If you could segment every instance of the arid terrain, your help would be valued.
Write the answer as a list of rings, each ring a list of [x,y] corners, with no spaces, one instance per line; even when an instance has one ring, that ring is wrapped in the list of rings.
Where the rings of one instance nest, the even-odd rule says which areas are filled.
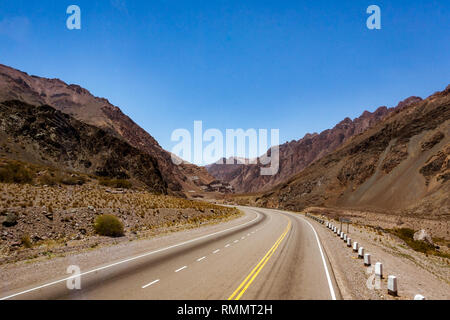
[[[248,159],[235,159],[234,164],[212,164],[205,167],[209,173],[218,179],[231,184],[238,193],[246,193],[267,191],[280,183],[284,182],[291,177],[300,172],[312,163],[334,151],[354,136],[358,135],[375,125],[387,117],[391,113],[399,111],[411,104],[423,100],[418,97],[410,97],[400,102],[396,107],[388,108],[383,106],[372,112],[364,111],[361,116],[353,120],[346,118],[331,129],[325,130],[319,134],[315,133],[305,135],[301,140],[288,142],[279,146],[280,160],[278,173],[272,176],[261,176],[260,173],[261,164],[248,164]]]
[[[37,176],[34,184],[19,184],[1,183],[0,214],[0,264],[43,256],[56,256],[96,247],[100,245],[115,244],[120,242],[143,238],[188,228],[225,221],[240,216],[239,210],[171,196],[157,195],[145,190],[109,187],[107,181],[86,176],[76,176],[83,179],[83,184],[68,185],[60,175],[54,179],[54,185],[50,186],[42,183],[49,182],[49,178],[39,184]],[[124,237],[114,238],[97,235],[94,228],[95,218],[107,214],[115,215],[123,224],[124,230]],[[39,171],[42,175],[45,171]]]
[[[240,215],[237,210],[204,202],[190,200],[186,198],[211,198],[220,191],[230,191],[202,168],[185,162],[178,166],[173,163],[169,152],[163,150],[151,136],[105,99],[94,97],[87,90],[75,85],[69,85],[57,79],[49,79],[32,76],[0,64],[0,186],[2,193],[0,200],[0,263],[10,262],[42,256],[54,256],[164,233],[232,219]],[[113,216],[123,228],[120,238],[102,235],[95,229],[96,219],[105,215]]]
[[[358,242],[359,247],[363,247],[365,253],[371,254],[372,266],[365,266],[362,259],[358,257],[358,253],[349,248],[346,243],[324,225],[318,223],[312,219],[307,218],[314,225],[322,240],[326,253],[330,260],[343,299],[348,300],[411,300],[415,295],[420,294],[424,296],[429,300],[450,300],[450,262],[449,255],[424,254],[413,249],[403,240],[388,230],[376,226],[371,226],[370,222],[352,216],[350,225],[343,224],[343,231],[354,241]],[[330,215],[328,209],[310,208],[304,212],[314,212],[313,216],[327,221],[340,228],[339,213],[334,209]],[[388,275],[397,276],[399,289],[397,297],[387,294],[387,285]],[[373,265],[380,261],[383,265],[383,278],[379,282],[379,288],[375,279]]]
[[[449,146],[450,126],[450,86],[443,91],[436,93],[424,100],[412,103],[392,113],[373,127],[353,137],[335,151],[313,163],[301,172],[267,192],[236,196],[234,201],[265,207],[281,208],[299,211],[309,207],[346,208],[378,215],[378,221],[386,221],[385,215],[397,217],[391,220],[394,225],[400,226],[410,220],[415,220],[414,225],[418,228],[422,221],[429,221],[422,227],[427,228],[434,236],[450,239],[448,224],[450,216],[449,190],[450,150]]]
[[[249,165],[247,159],[238,159],[234,165],[212,165],[201,167],[185,162],[175,166],[171,154],[160,147],[156,140],[105,99],[94,97],[86,89],[57,80],[35,77],[0,64],[0,264],[7,275],[17,275],[18,270],[29,270],[31,264],[41,268],[51,265],[63,276],[61,266],[74,257],[81,258],[90,269],[97,263],[107,263],[111,252],[123,263],[133,262],[123,274],[123,283],[113,283],[119,289],[129,288],[129,283],[147,281],[147,275],[137,260],[148,255],[148,263],[168,279],[189,265],[171,271],[166,267],[159,269],[160,265],[178,266],[181,259],[198,263],[209,257],[220,258],[212,261],[209,284],[203,283],[213,293],[207,297],[221,297],[229,291],[216,275],[226,273],[236,287],[242,280],[238,270],[246,270],[254,265],[251,258],[258,259],[272,246],[271,253],[264,257],[266,263],[288,234],[290,240],[279,254],[277,262],[269,267],[277,276],[269,291],[261,287],[250,293],[253,298],[334,299],[333,284],[326,283],[327,265],[312,235],[316,232],[298,213],[310,213],[338,224],[342,217],[350,220],[353,234],[379,259],[384,261],[388,270],[400,275],[402,286],[398,299],[410,299],[418,289],[413,280],[418,279],[429,298],[447,299],[449,282],[448,269],[450,253],[450,181],[450,87],[425,99],[411,96],[392,108],[381,107],[372,113],[367,111],[354,120],[347,118],[331,129],[280,146],[280,172],[272,177],[259,176],[260,165]],[[345,299],[392,299],[384,293],[366,289],[367,273],[356,258],[320,224],[317,228],[330,262],[334,267],[334,285],[340,289],[338,296]],[[4,281],[4,295],[41,279],[34,274],[14,281]],[[170,298],[182,293],[167,281],[160,293]],[[92,297],[112,297],[107,285],[95,287]],[[156,255],[159,241],[168,244],[161,251],[174,251],[169,257]],[[230,248],[232,263],[218,254]],[[142,255],[127,259],[127,247]],[[127,297],[144,297],[132,290]],[[163,237],[176,231],[182,231],[179,236]],[[315,271],[323,263],[325,273]],[[193,270],[203,277],[204,269]],[[147,244],[156,251],[148,253]],[[249,242],[253,234],[259,240]],[[135,267],[143,272],[135,275]],[[182,280],[189,284],[192,277]],[[250,206],[237,209],[236,205]]]
[[[0,64],[0,102],[11,100],[18,100],[34,106],[48,105],[82,122],[99,128],[126,141],[127,143],[145,153],[149,154],[156,159],[164,181],[168,188],[168,192],[177,195],[184,195],[190,191],[203,191],[199,186],[206,185],[214,179],[204,168],[193,165],[175,165],[172,161],[170,153],[163,149],[153,137],[122,112],[119,108],[113,105],[106,99],[93,96],[89,91],[77,85],[70,85],[58,79],[49,79],[36,76],[31,76],[24,72]],[[193,183],[193,177],[200,179],[197,183]]]

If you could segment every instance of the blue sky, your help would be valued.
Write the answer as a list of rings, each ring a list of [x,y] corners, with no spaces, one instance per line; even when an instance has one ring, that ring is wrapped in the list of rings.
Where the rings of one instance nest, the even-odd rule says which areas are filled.
[[[446,87],[450,82],[450,1],[358,1],[282,1],[249,0],[231,1],[158,1],[154,0],[142,1],[107,0],[99,1],[1,0],[0,5],[0,62],[35,75],[60,79],[83,86],[95,95],[108,98],[157,139],[164,148],[170,150],[174,144],[169,138],[173,130],[179,128],[193,129],[193,120],[202,120],[205,128],[217,128],[224,131],[228,128],[280,128],[280,143],[303,137],[307,132],[318,132],[331,127],[346,117],[356,118],[365,110],[373,111],[380,105],[394,106],[402,99],[412,95],[427,96]],[[66,8],[73,3],[81,7],[82,29],[70,31],[66,27]],[[367,8],[372,3],[381,7],[382,30],[370,30],[366,28]]]

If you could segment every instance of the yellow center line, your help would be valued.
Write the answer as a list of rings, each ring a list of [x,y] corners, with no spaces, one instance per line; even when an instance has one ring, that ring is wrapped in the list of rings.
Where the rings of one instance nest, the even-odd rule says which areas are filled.
[[[239,300],[254,280],[269,260],[278,247],[281,243],[289,231],[291,227],[291,222],[290,220],[284,232],[278,239],[269,251],[265,255],[261,260],[245,279],[240,285],[233,293],[228,299],[229,300],[236,299],[234,300]]]

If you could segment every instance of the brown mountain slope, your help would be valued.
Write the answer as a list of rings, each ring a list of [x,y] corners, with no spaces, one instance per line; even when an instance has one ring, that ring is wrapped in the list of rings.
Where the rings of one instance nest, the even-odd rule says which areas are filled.
[[[0,155],[8,159],[19,160],[35,164],[105,177],[121,179],[131,179],[142,183],[151,191],[158,193],[167,193],[167,186],[163,179],[155,158],[148,154],[132,146],[122,139],[94,126],[88,125],[76,119],[49,106],[34,106],[15,100],[0,103]]]
[[[0,102],[15,99],[34,105],[49,105],[83,122],[100,128],[123,138],[133,146],[151,155],[157,159],[161,171],[170,191],[177,193],[196,187],[187,176],[194,170],[190,166],[185,173],[185,165],[176,166],[172,162],[170,154],[161,147],[155,139],[121,111],[118,107],[114,106],[106,99],[93,96],[89,91],[77,85],[69,85],[58,79],[48,79],[35,76],[30,76],[26,73],[0,64]],[[215,180],[204,169],[196,166],[197,176],[205,177],[209,180]]]
[[[379,107],[374,113],[366,111],[359,117],[353,120],[348,117],[331,129],[326,130],[320,133],[308,134],[303,138],[297,141],[293,141],[280,145],[280,168],[278,174],[271,176],[260,176],[260,165],[246,165],[238,163],[225,165],[219,164],[213,164],[206,167],[209,173],[218,179],[228,182],[234,187],[237,192],[253,192],[266,191],[296,174],[300,172],[310,164],[335,150],[352,137],[361,133],[378,123],[393,111],[402,109],[412,103],[422,100],[418,97],[411,97],[401,102],[396,108]]]
[[[314,163],[288,181],[277,186],[273,190],[253,199],[258,205],[299,210],[312,206],[328,206],[375,210],[386,210],[391,213],[405,214],[448,221],[450,217],[449,203],[450,181],[450,85],[442,92],[436,93],[425,100],[411,104],[392,113],[387,118],[365,132],[354,137],[337,150]]]

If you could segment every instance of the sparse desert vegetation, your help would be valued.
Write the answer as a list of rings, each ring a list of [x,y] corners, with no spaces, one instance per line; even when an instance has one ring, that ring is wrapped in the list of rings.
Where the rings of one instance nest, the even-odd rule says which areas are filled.
[[[7,183],[31,183],[33,179],[32,172],[21,163],[17,161],[13,161],[15,162],[10,162],[4,163],[0,169],[0,182]]]
[[[41,255],[52,256],[51,253],[64,251],[74,246],[86,248],[94,248],[100,243],[111,243],[104,237],[118,237],[123,235],[128,239],[135,239],[175,230],[193,227],[239,216],[240,212],[236,209],[172,196],[155,194],[135,186],[127,180],[110,179],[68,172],[16,162],[11,166],[9,161],[4,160],[0,165],[0,170],[7,167],[5,177],[29,177],[25,179],[20,178],[21,183],[0,183],[0,263],[8,262]]]
[[[124,235],[124,229],[123,224],[116,216],[108,214],[104,214],[106,215],[101,215],[97,217],[95,221],[94,228],[97,234],[104,236],[119,237]]]
[[[450,254],[436,250],[436,246],[424,241],[415,240],[414,238],[415,230],[408,228],[396,228],[394,229],[388,229],[387,231],[395,235],[404,241],[408,246],[414,250],[425,254],[429,254],[447,258],[450,258]]]

